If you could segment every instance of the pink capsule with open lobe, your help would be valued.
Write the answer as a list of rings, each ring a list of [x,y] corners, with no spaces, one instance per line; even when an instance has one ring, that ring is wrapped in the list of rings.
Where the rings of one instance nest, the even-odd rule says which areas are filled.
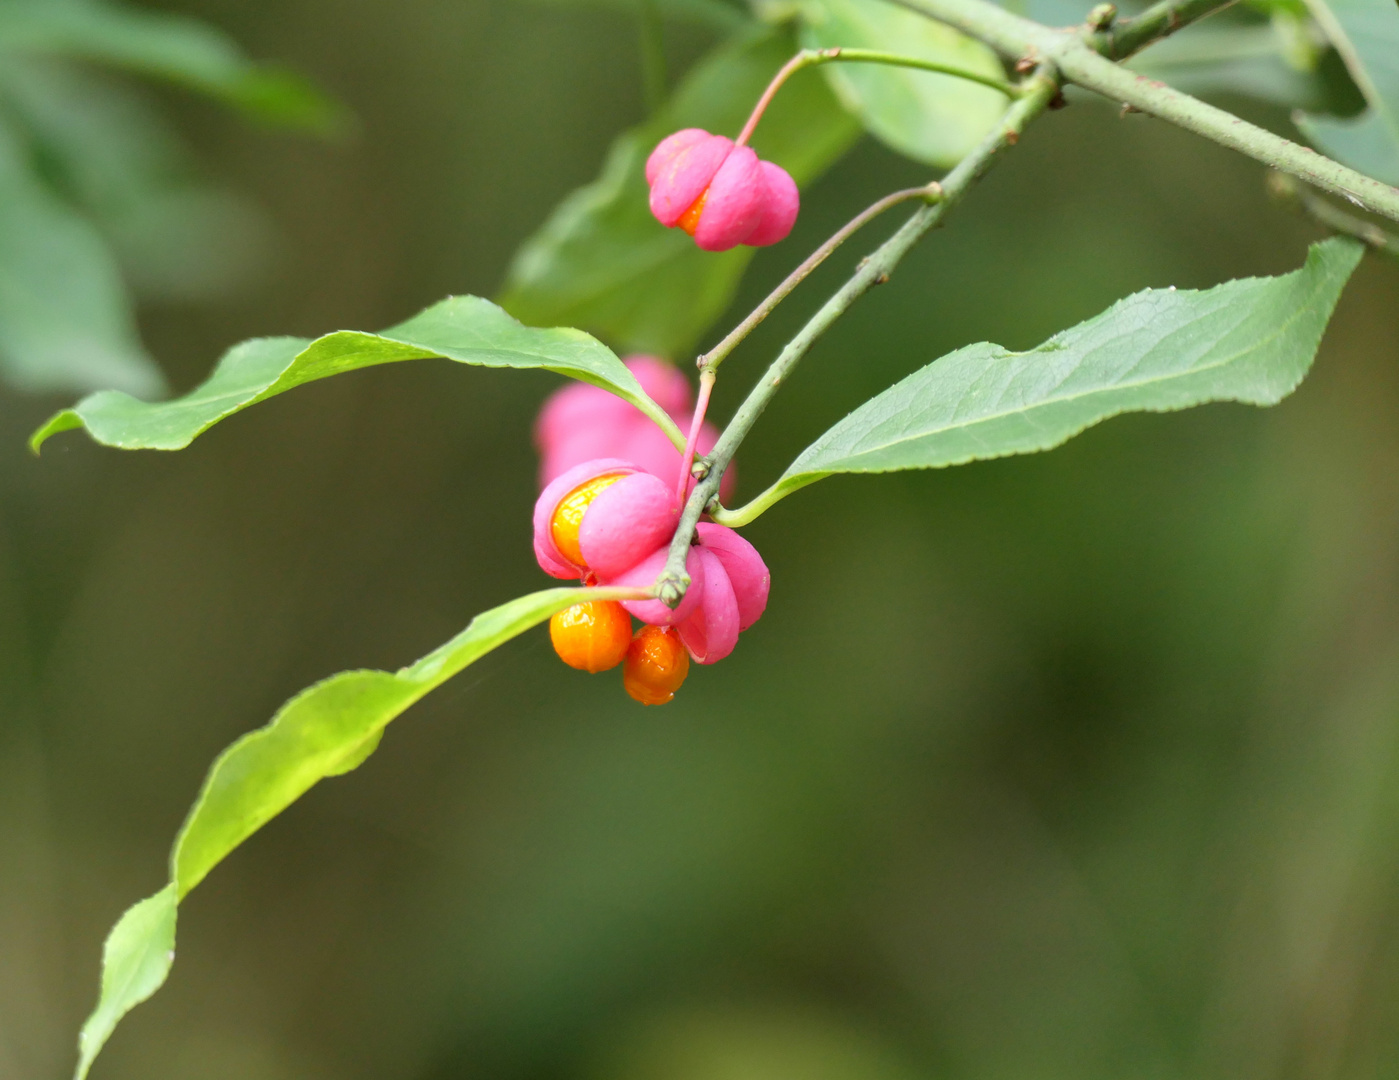
[[[767,246],[787,237],[799,212],[799,192],[791,176],[775,163],[761,161],[750,147],[734,145],[729,139],[692,128],[676,132],[659,143],[648,159],[645,172],[650,189],[650,206],[654,216],[666,227],[682,227],[692,235],[700,249],[718,252],[740,245]]]
[[[693,658],[700,664],[712,664],[730,654],[736,646],[740,632],[750,627],[766,609],[771,575],[754,547],[731,529],[712,523],[701,523],[697,529],[698,544],[691,550],[699,552],[705,578],[705,589],[699,604],[689,616],[676,624],[679,635]]]
[[[732,585],[738,609],[739,629],[746,630],[758,620],[765,610],[770,592],[770,572],[757,550],[750,542],[732,529],[710,522],[700,522],[696,531],[700,543],[706,550],[714,553]]]
[[[676,505],[675,494],[662,480],[626,460],[603,458],[583,463],[565,472],[548,485],[537,499],[533,517],[533,546],[539,566],[552,576],[564,579],[578,579],[590,572],[599,578],[622,573],[671,538],[678,523],[680,508]],[[583,516],[578,532],[578,542],[585,566],[577,566],[560,552],[554,540],[553,523],[557,508],[570,492],[591,480],[609,474],[621,474],[621,478],[598,493]]]

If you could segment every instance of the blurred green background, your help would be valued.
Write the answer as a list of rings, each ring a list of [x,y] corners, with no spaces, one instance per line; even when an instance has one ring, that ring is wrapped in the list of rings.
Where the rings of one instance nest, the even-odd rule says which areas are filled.
[[[772,607],[728,661],[694,673],[673,706],[647,710],[625,698],[616,673],[587,678],[558,663],[541,628],[490,656],[396,723],[364,769],[319,787],[221,866],[181,913],[180,959],[164,992],[130,1016],[96,1067],[102,1080],[447,1080],[826,1080],[1386,1077],[1399,1067],[1399,267],[1369,258],[1351,283],[1309,381],[1277,410],[1225,406],[1113,420],[1050,454],[922,474],[830,480],[783,503],[747,531],[773,569]],[[0,1078],[62,1077],[96,990],[100,941],[123,908],[161,885],[167,847],[214,753],[303,686],[344,667],[403,665],[453,634],[477,611],[546,584],[530,553],[531,418],[555,379],[425,361],[343,376],[267,402],[176,454],[113,452],[68,434],[31,458],[22,439],[65,398],[0,398]],[[256,56],[288,61],[343,99],[359,117],[359,137],[339,147],[255,129],[188,95],[159,91],[210,177],[251,195],[272,224],[266,271],[217,304],[146,304],[141,329],[177,391],[194,385],[228,344],[245,336],[387,326],[450,292],[494,293],[512,253],[566,191],[593,177],[611,136],[642,116],[634,23],[624,13],[486,0],[184,0],[164,6],[214,20]],[[1263,200],[1258,166],[1158,123],[1082,100],[1042,121],[942,229],[821,343],[740,456],[742,493],[759,491],[804,444],[869,395],[950,348],[982,338],[1024,348],[1142,286],[1196,286],[1298,266],[1313,231]],[[875,196],[926,175],[868,140],[810,190],[793,241],[759,253],[729,320],[749,306],[804,252]],[[715,409],[723,417],[770,354],[873,242],[865,237],[784,307],[726,366]],[[673,25],[672,62],[681,69],[710,39]]]

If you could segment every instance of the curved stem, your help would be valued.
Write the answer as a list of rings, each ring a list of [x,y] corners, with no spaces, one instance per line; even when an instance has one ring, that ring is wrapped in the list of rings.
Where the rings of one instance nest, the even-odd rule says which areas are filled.
[[[715,508],[710,515],[715,523],[731,528],[738,528],[751,523],[782,499],[810,483],[813,483],[822,476],[818,474],[800,484],[784,488],[780,479],[750,501],[735,509]]]
[[[784,348],[746,398],[703,463],[707,469],[687,500],[668,552],[666,566],[655,583],[659,598],[672,608],[679,604],[690,581],[684,567],[699,519],[717,496],[720,478],[759,416],[814,342],[867,291],[887,281],[899,262],[921,237],[934,227],[992,165],[1001,151],[1017,142],[1021,133],[1059,94],[1058,84],[1043,70],[1026,83],[1022,97],[1010,107],[996,128],[942,180],[943,197],[938,202],[918,208],[899,230],[863,261],[849,280],[833,295]]]
[[[981,84],[1013,98],[1019,95],[1018,87],[1004,79],[959,66],[871,49],[835,47],[826,49],[800,51],[778,71],[760,98],[744,127],[735,141],[735,146],[744,146],[751,137],[761,117],[781,86],[794,74],[804,68],[839,61],[872,63],[911,68],[959,78]]]
[[[942,196],[942,186],[934,180],[926,185],[894,192],[882,198],[863,211],[830,237],[797,267],[739,324],[713,348],[698,358],[697,365],[702,373],[713,372],[741,341],[774,310],[776,306],[853,234],[888,209],[902,202],[918,198],[930,203],[938,201]]]

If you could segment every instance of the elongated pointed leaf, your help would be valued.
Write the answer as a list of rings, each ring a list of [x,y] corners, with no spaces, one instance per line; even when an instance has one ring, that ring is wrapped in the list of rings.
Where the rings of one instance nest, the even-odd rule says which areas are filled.
[[[822,71],[839,98],[875,136],[900,153],[927,164],[947,168],[962,159],[1000,119],[1007,102],[1002,94],[970,81],[922,71],[871,64],[840,63],[826,65]],[[881,50],[964,67],[985,75],[1003,78],[1005,70],[992,50],[951,28],[881,0],[803,0],[800,6],[802,44],[809,48],[856,47]]]
[[[492,650],[575,603],[591,600],[636,598],[637,590],[563,587],[535,592],[479,614],[460,634],[415,663],[396,672],[369,670],[343,672],[317,684],[288,701],[267,725],[234,742],[215,761],[175,843],[171,858],[171,884],[128,910],[110,933],[103,955],[102,990],[98,1005],[82,1029],[77,1080],[81,1080],[122,1016],[161,987],[173,962],[177,904],[231,851],[322,779],[352,771],[374,751],[387,724],[431,691]]]
[[[204,384],[179,399],[147,404],[121,392],[101,391],[52,417],[30,440],[35,451],[53,433],[84,426],[97,442],[126,449],[181,449],[217,422],[253,404],[311,381],[366,367],[407,360],[438,357],[478,366],[549,370],[603,387],[638,406],[678,441],[684,441],[671,419],[651,400],[616,355],[590,336],[572,329],[527,329],[489,301],[470,296],[447,298],[405,323],[380,334],[341,331],[313,340],[285,337],[250,340],[230,349]]]
[[[730,303],[754,249],[741,247],[722,253],[703,253],[683,231],[662,227],[650,213],[643,164],[661,138],[681,128],[694,127],[735,136],[769,80],[798,47],[788,32],[770,29],[746,34],[716,50],[690,72],[665,110],[653,121],[621,136],[611,147],[599,179],[567,196],[537,233],[522,246],[510,269],[499,301],[514,315],[530,325],[575,325],[599,335],[622,350],[652,352],[674,357],[688,350]],[[784,167],[801,186],[809,183],[850,147],[860,130],[817,76],[799,76],[778,95],[752,140],[759,155]]]
[[[148,11],[104,0],[8,0],[0,5],[0,51],[70,56],[110,64],[176,82],[228,101],[271,121],[318,130],[334,130],[344,122],[340,108],[293,73],[252,63],[229,37],[210,25],[186,17]]]
[[[1306,0],[1310,9],[1340,54],[1369,107],[1354,120],[1315,115],[1299,116],[1298,125],[1319,149],[1338,160],[1387,183],[1399,185],[1399,5],[1393,0]]]
[[[103,950],[103,968],[99,1003],[84,1025],[79,1038],[78,1079],[85,1077],[93,1061],[122,1017],[134,1007],[148,998],[164,983],[173,962],[177,911],[176,887],[171,884],[127,910],[109,934]]]
[[[1336,238],[1313,246],[1303,269],[1278,277],[1237,280],[1204,291],[1148,290],[1122,300],[1101,315],[1054,336],[1035,349],[1017,354],[990,343],[973,344],[935,361],[864,404],[814,442],[755,505],[767,504],[828,475],[943,467],[978,460],[1051,449],[1104,419],[1129,411],[1172,411],[1212,401],[1232,400],[1258,405],[1274,405],[1297,385],[1308,370],[1335,305],[1364,249],[1355,240]]]

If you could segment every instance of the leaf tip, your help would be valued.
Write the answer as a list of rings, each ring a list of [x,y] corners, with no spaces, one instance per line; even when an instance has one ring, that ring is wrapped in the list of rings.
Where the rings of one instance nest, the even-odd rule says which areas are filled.
[[[78,1039],[79,1059],[74,1074],[75,1080],[84,1080],[96,1058],[122,1017],[134,1007],[147,999],[163,985],[173,964],[178,898],[175,884],[168,884],[158,892],[130,907],[115,924],[104,945],[100,996],[97,1005],[83,1026]]]
[[[29,448],[34,455],[39,456],[43,443],[52,435],[84,426],[84,421],[76,410],[70,408],[59,411],[32,434],[28,442]]]
[[[349,108],[298,72],[280,65],[263,63],[253,66],[230,90],[229,95],[238,107],[267,124],[308,133],[334,143],[345,143],[359,134],[359,122]]]

